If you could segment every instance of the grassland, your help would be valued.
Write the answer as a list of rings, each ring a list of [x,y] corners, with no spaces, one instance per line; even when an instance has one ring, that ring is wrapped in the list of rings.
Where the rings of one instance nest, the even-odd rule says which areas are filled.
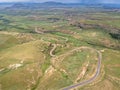
[[[104,90],[108,89],[113,90],[120,90],[120,69],[119,71],[120,65],[120,38],[116,38],[112,37],[110,33],[116,34],[120,35],[120,27],[119,25],[120,13],[115,11],[110,13],[108,10],[102,8],[98,9],[93,7],[89,8],[88,7],[68,8],[53,8],[45,9],[35,9],[31,10],[27,9],[5,9],[0,12],[0,90],[58,90],[73,84],[80,82],[84,80],[88,80],[90,78],[95,74],[97,62],[97,53],[93,50],[96,49],[102,53],[102,64],[100,74],[95,81],[85,86],[77,88],[77,90]],[[54,43],[56,46],[55,50],[52,52],[55,56],[50,56],[50,52],[53,48]],[[81,47],[89,47],[94,49],[77,49]],[[37,32],[35,31],[37,27]]]

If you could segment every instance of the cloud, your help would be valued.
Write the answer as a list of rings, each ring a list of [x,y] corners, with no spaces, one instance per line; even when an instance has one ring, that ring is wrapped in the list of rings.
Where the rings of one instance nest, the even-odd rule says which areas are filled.
[[[120,3],[120,0],[103,0],[103,3]]]
[[[52,1],[63,2],[67,2],[65,3],[70,2],[72,2],[70,3],[80,1],[78,0],[0,0],[0,2],[43,2]]]
[[[0,2],[21,2],[28,1],[30,0],[0,0]]]
[[[120,3],[120,0],[0,0],[0,2],[41,2],[54,1],[68,3]]]

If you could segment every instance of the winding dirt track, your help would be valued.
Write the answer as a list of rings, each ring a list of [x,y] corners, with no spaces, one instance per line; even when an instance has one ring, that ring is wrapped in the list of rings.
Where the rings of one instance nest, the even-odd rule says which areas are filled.
[[[57,46],[56,44],[53,44],[53,47],[50,52],[50,56],[54,57],[55,55],[53,53]]]
[[[95,49],[92,49],[96,51],[98,55],[98,59],[97,68],[96,72],[94,76],[88,80],[83,81],[79,83],[75,84],[72,85],[64,88],[61,90],[69,90],[74,89],[78,87],[86,85],[92,82],[97,78],[100,73],[101,64],[102,56],[101,52]],[[86,47],[82,47],[85,48],[91,49],[93,48]]]

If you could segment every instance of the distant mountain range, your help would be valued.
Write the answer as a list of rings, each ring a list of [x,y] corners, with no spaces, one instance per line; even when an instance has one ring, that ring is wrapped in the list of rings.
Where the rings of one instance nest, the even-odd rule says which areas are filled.
[[[80,3],[66,3],[56,2],[52,2],[51,0],[51,2],[37,3],[26,3],[28,2],[22,3],[13,3],[11,7],[8,8],[16,8],[14,9],[18,8],[22,8],[27,9],[27,8],[31,9],[29,8],[34,9],[44,7],[44,8],[51,7],[77,7],[81,5]]]
[[[74,7],[87,6],[97,7],[110,8],[114,8],[112,9],[116,8],[120,8],[120,5],[118,4],[98,4],[97,2],[93,4],[88,2],[78,3],[66,3],[56,2],[51,1],[51,2],[37,3],[26,3],[28,2],[22,3],[9,3],[13,5],[12,6],[8,8],[16,8],[14,9],[19,8],[23,9],[22,8],[24,9],[31,8],[31,9],[44,7],[44,8],[47,7],[45,8],[50,7]]]
[[[50,1],[49,2],[45,2],[41,4],[52,5],[65,5],[65,3],[58,2]]]

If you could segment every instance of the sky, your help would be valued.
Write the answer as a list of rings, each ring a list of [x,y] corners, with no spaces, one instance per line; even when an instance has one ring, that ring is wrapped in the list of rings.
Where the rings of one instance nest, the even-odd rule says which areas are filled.
[[[82,3],[80,2],[87,3],[102,3],[100,2],[105,3],[120,3],[120,0],[0,0],[0,2],[41,2],[54,1],[58,2],[71,3]]]

